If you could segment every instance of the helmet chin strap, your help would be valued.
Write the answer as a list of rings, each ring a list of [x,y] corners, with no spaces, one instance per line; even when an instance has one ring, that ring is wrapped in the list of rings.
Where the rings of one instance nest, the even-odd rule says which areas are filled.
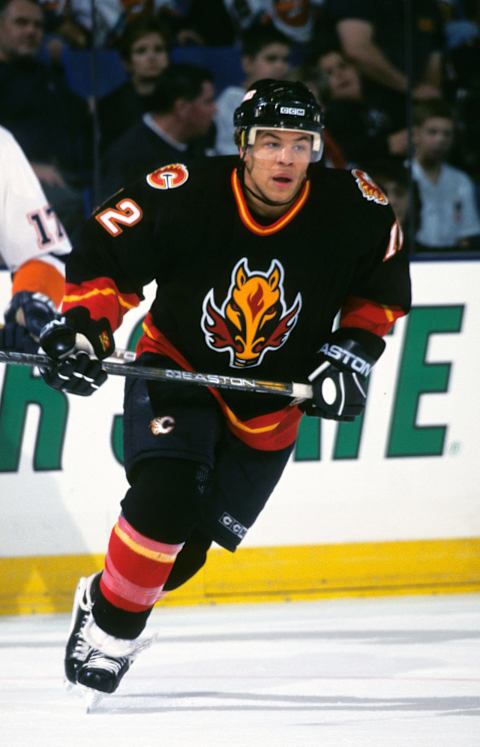
[[[249,193],[258,200],[268,206],[275,207],[283,207],[289,205],[295,201],[303,188],[305,181],[303,181],[295,195],[287,201],[274,201],[262,195],[255,192],[246,185],[244,176],[246,167],[243,155],[242,157],[240,167],[238,171],[241,185],[244,190]]]

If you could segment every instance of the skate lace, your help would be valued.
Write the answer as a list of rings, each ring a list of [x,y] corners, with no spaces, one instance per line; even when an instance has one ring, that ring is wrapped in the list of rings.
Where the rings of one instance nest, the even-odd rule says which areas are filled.
[[[87,656],[91,648],[91,647],[85,639],[83,634],[84,630],[89,618],[89,614],[87,612],[83,617],[80,627],[76,634],[75,641],[75,645],[73,651],[74,656],[84,660]]]
[[[92,608],[93,604],[93,602],[88,592],[88,588],[87,590],[86,588],[79,602],[79,607],[85,612],[90,612]]]
[[[73,656],[82,660],[86,658],[91,649],[91,647],[85,639],[84,636],[84,630],[89,618],[93,603],[87,586],[79,601],[79,607],[83,612],[81,623],[79,628],[75,635],[75,644],[73,650]]]
[[[120,657],[116,658],[110,657],[95,649],[90,655],[87,665],[88,669],[96,669],[110,672],[116,676],[128,660],[126,657]]]

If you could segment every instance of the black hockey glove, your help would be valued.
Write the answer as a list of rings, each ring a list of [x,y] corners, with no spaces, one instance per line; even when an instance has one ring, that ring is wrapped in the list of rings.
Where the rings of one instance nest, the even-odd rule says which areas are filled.
[[[55,389],[82,396],[88,396],[95,392],[107,379],[107,375],[102,369],[101,360],[109,356],[114,350],[114,340],[110,324],[106,318],[94,321],[85,307],[75,307],[67,312],[63,317],[54,320],[43,329],[40,336],[40,343],[46,354],[54,360],[55,364],[48,369],[41,369],[42,377],[48,385]]]
[[[27,291],[20,291],[14,295],[5,313],[5,326],[0,329],[0,349],[21,352],[34,353],[38,350],[40,333],[44,326],[59,316],[56,308],[52,301],[47,296],[40,293]]]
[[[341,328],[331,335],[329,339],[320,348],[317,366],[308,377],[313,386],[313,399],[305,404],[304,411],[309,415],[340,421],[352,421],[363,412],[366,403],[367,379],[373,366],[383,352],[385,345],[383,339],[368,331],[356,328]]]

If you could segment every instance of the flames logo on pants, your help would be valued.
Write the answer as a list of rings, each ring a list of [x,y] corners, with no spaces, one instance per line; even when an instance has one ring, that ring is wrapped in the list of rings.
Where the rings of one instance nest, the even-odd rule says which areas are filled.
[[[293,304],[288,309],[285,303],[283,286],[284,272],[282,265],[277,259],[273,260],[267,272],[250,271],[247,258],[242,258],[233,269],[229,292],[221,308],[215,304],[213,287],[207,294],[203,303],[202,327],[207,345],[213,350],[230,352],[230,366],[238,368],[252,367],[260,364],[266,352],[280,348],[284,345],[297,322],[302,304],[301,294],[298,293]]]

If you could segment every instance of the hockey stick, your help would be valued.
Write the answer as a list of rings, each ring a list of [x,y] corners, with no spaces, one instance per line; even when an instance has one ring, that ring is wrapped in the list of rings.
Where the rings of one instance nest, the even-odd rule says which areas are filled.
[[[301,400],[312,399],[312,387],[308,384],[293,382],[275,382],[217,374],[210,374],[171,369],[164,369],[151,366],[134,366],[129,363],[119,363],[107,359],[102,362],[102,368],[108,374],[123,376],[132,376],[143,379],[193,384],[247,392],[281,395]],[[26,353],[0,350],[0,363],[7,363],[50,368],[54,362],[47,355]],[[122,360],[135,360],[135,355],[126,351],[116,351],[112,357]]]

